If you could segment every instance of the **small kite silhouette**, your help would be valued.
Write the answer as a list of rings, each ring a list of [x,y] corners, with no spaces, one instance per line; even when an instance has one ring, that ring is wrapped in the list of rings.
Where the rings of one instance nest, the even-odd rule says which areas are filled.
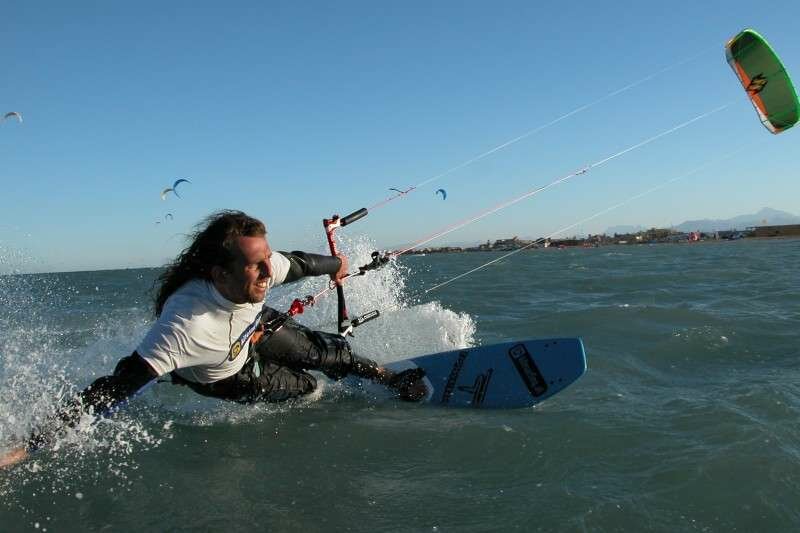
[[[401,190],[396,188],[389,188],[390,191],[395,191],[401,194],[402,195],[404,195],[410,192],[416,188],[417,187],[412,186],[405,190]]]
[[[166,200],[168,193],[172,192],[176,197],[181,198],[177,191],[177,187],[182,183],[191,183],[189,179],[181,178],[175,181],[172,186],[163,190],[160,194],[162,200]]]
[[[23,123],[23,118],[21,112],[12,111],[8,112],[3,115],[3,121],[12,117],[16,117],[19,123]]]
[[[186,183],[191,183],[188,179],[182,178],[177,180],[173,183],[172,189],[175,195],[179,197],[177,190],[178,185],[185,182]]]

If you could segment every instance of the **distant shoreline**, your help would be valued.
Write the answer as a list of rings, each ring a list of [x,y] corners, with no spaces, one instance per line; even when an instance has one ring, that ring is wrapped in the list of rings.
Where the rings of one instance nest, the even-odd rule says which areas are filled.
[[[525,250],[579,248],[595,248],[607,246],[617,246],[665,244],[694,244],[742,240],[780,240],[800,238],[800,225],[788,225],[784,226],[765,226],[739,231],[734,230],[711,232],[693,232],[685,233],[662,229],[655,229],[629,234],[616,234],[612,237],[602,234],[581,238],[575,237],[564,239],[541,238],[533,240],[520,239],[516,236],[508,239],[499,239],[475,246],[466,247],[450,246],[418,248],[405,253],[409,255],[421,255],[447,253],[490,252],[509,252],[519,250]]]
[[[763,241],[800,239],[800,231],[795,234],[763,235],[744,235],[735,239],[727,238],[712,238],[702,237],[696,241],[690,242],[686,240],[660,241],[653,241],[618,239],[626,242],[593,242],[588,240],[594,236],[583,239],[576,239],[550,240],[549,246],[544,246],[544,240],[529,240],[499,239],[487,244],[471,247],[457,247],[453,246],[429,247],[408,251],[403,255],[416,256],[434,254],[484,252],[500,253],[526,249],[530,250],[555,249],[595,248],[609,246],[619,246],[669,244],[690,245],[718,243],[729,241]],[[86,270],[23,272],[0,273],[0,278],[19,276],[27,276],[61,274],[76,274],[113,272],[131,270],[161,270],[167,265],[152,266],[109,268]],[[511,246],[516,241],[516,247]],[[501,247],[495,247],[499,242]],[[706,236],[710,234],[700,234]]]

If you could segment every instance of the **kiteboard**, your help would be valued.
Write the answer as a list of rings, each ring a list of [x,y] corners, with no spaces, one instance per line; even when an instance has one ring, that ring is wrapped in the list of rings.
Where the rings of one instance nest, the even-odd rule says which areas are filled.
[[[386,364],[387,368],[397,372],[417,368],[424,370],[427,395],[421,401],[438,406],[506,409],[530,407],[562,391],[586,372],[587,366],[583,344],[581,338],[560,338],[556,339],[535,339],[495,344],[420,356]]]

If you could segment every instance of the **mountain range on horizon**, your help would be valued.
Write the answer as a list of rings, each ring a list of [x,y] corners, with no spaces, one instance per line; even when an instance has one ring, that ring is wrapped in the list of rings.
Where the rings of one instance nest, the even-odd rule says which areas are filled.
[[[736,216],[728,219],[710,219],[688,220],[672,227],[675,231],[686,232],[694,231],[709,232],[732,230],[743,230],[749,227],[764,225],[800,224],[800,216],[785,211],[764,207],[756,213]],[[648,229],[650,227],[626,225],[608,227],[605,231],[606,235],[634,233]]]

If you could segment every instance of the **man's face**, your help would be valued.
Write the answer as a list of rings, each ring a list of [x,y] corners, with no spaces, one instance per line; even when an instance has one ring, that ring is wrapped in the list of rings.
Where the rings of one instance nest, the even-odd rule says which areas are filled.
[[[237,243],[236,258],[232,264],[218,275],[214,277],[216,287],[224,297],[234,303],[259,303],[263,301],[266,295],[268,280],[272,277],[271,250],[265,236],[255,237],[237,237]]]

